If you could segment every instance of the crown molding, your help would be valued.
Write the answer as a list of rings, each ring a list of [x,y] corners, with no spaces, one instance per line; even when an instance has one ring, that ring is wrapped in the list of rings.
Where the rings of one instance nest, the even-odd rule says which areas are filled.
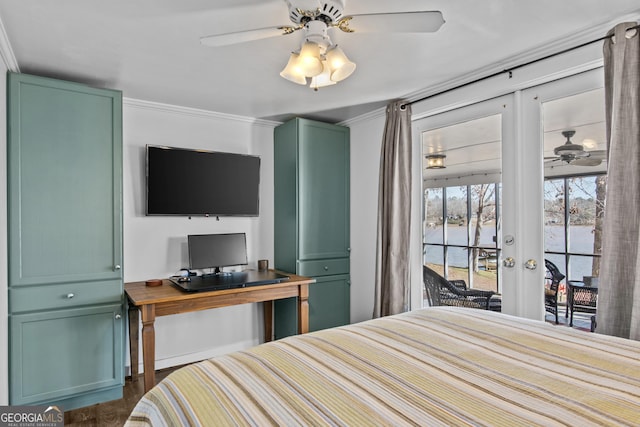
[[[8,71],[15,72],[20,72],[19,66],[13,51],[1,17],[0,18],[0,56],[5,64]]]
[[[342,122],[336,123],[339,125],[348,127],[363,121],[367,121],[382,117],[385,117],[386,111],[386,105],[385,107],[381,107],[348,120]]]
[[[135,108],[143,109],[195,117],[233,121],[259,126],[274,127],[282,123],[281,122],[259,119],[251,117],[235,115],[188,107],[179,106],[175,105],[124,97],[123,100],[123,105]]]

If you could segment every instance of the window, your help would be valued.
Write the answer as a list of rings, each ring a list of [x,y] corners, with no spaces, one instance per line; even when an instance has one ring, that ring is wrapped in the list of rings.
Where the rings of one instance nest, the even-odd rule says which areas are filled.
[[[567,278],[564,280],[583,280],[584,276],[599,276],[602,239],[602,222],[604,211],[604,200],[606,185],[606,175],[601,174],[548,179],[545,182],[544,198],[545,214],[545,257],[555,264]],[[560,288],[559,301],[566,302],[566,290],[563,282]]]
[[[497,263],[500,255],[499,241],[500,184],[495,183],[435,188],[427,188],[424,192],[424,263],[450,280],[463,279],[472,288],[500,291]]]

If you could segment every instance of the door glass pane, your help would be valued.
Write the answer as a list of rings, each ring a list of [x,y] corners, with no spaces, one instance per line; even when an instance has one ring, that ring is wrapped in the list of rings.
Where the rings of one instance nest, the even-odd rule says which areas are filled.
[[[567,283],[566,274],[566,261],[564,255],[559,255],[545,254],[545,258],[554,264],[563,275],[565,275],[565,279],[561,281],[561,283],[558,289],[558,303],[566,303],[566,281]],[[550,285],[551,281],[546,279],[546,285]],[[545,273],[545,277],[549,276]]]
[[[500,189],[502,114],[496,114],[423,132],[421,136],[425,159],[423,163],[424,201],[424,221],[423,234],[425,262],[450,280],[464,280],[468,286],[499,291],[499,249],[500,197],[497,193]],[[426,157],[433,154],[444,157],[444,168],[431,168]]]
[[[604,102],[604,89],[600,88],[547,102],[542,105],[544,139],[545,187],[545,257],[554,263],[566,277],[560,286],[559,301],[566,302],[566,290],[564,284],[569,280],[582,280],[584,276],[598,276],[600,263],[602,223],[606,182],[606,146]]]
[[[441,188],[429,188],[424,191],[425,208],[424,209],[425,214],[424,227],[424,243],[436,243],[440,244],[444,243],[443,236],[443,220],[444,216],[443,211],[443,201],[442,194],[443,192]]]
[[[468,242],[467,221],[467,186],[461,186],[459,187],[447,187],[446,212],[447,210],[446,230],[447,238],[446,243],[450,245],[456,245],[467,246]]]
[[[593,265],[594,257],[588,256],[584,256],[572,255],[570,258],[569,267],[570,271],[569,276],[569,280],[583,280],[584,276],[598,276],[593,274]]]
[[[467,283],[469,282],[468,267],[468,255],[469,253],[467,248],[453,247],[448,247],[447,250],[448,268],[446,277],[450,280],[463,280]]]
[[[596,189],[599,181],[599,177],[589,176],[572,178],[567,180],[568,191],[570,196],[569,231],[569,240],[570,252],[585,254],[590,254],[597,253],[594,245],[596,234],[596,214],[598,202],[597,203]],[[598,242],[598,253],[602,242]],[[598,224],[598,229],[601,233],[601,224]]]
[[[565,212],[564,189],[564,179],[557,179],[555,180],[546,180],[544,186],[544,205],[545,237],[544,241],[545,245],[545,251],[554,252],[565,252]]]
[[[442,267],[444,264],[444,247],[437,245],[425,245],[424,260],[425,264],[432,268],[432,269],[436,269],[435,266],[440,266],[440,270],[442,271]]]
[[[495,248],[497,240],[496,233],[496,185],[493,183],[486,184],[470,185],[471,201],[471,217],[470,221],[471,235],[471,246],[480,246],[484,247]]]

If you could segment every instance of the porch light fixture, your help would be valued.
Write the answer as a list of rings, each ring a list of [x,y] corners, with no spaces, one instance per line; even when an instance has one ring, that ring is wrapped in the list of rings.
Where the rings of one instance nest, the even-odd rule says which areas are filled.
[[[306,22],[305,28],[306,34],[300,50],[292,53],[286,66],[280,73],[281,77],[298,84],[304,85],[308,83],[307,79],[311,79],[309,86],[316,91],[321,87],[332,85],[349,77],[355,70],[356,64],[350,61],[339,46],[332,43],[327,33],[327,23],[317,20]]]
[[[446,168],[445,163],[445,161],[446,155],[440,154],[432,154],[424,156],[427,160],[427,165],[426,169],[442,169]]]

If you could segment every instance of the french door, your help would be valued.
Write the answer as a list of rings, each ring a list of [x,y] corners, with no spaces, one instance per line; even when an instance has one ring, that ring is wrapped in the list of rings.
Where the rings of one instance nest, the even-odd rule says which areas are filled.
[[[544,227],[545,125],[545,115],[553,114],[548,102],[603,87],[602,69],[596,69],[493,99],[416,120],[413,124],[415,155],[420,161],[414,182],[421,182],[420,189],[414,191],[416,201],[420,201],[420,218],[413,221],[417,229],[412,248],[422,256],[419,263],[414,257],[414,264],[421,267],[424,263],[439,266],[441,272],[451,279],[465,278],[469,285],[481,288],[486,285],[478,277],[495,278],[495,290],[501,294],[503,313],[540,320],[544,319]],[[498,197],[489,200],[495,207],[479,209],[478,187],[492,182]],[[445,155],[445,169],[427,169],[427,155]],[[421,286],[416,283],[412,292],[412,307],[423,305]],[[483,222],[478,238],[477,222]],[[564,117],[571,117],[570,111],[564,113]]]
[[[464,279],[469,287],[491,290],[502,294],[502,311],[515,313],[517,291],[511,274],[503,265],[502,259],[512,258],[515,242],[512,221],[519,216],[512,212],[516,205],[514,179],[505,179],[505,174],[515,174],[517,168],[512,167],[516,134],[514,130],[514,95],[508,95],[421,119],[414,122],[413,135],[420,152],[416,154],[420,159],[421,207],[420,244],[414,247],[422,253],[421,264],[426,264],[450,280]],[[437,169],[428,167],[431,156],[443,156],[445,168]],[[422,303],[421,290],[417,289],[412,293],[414,306]]]

